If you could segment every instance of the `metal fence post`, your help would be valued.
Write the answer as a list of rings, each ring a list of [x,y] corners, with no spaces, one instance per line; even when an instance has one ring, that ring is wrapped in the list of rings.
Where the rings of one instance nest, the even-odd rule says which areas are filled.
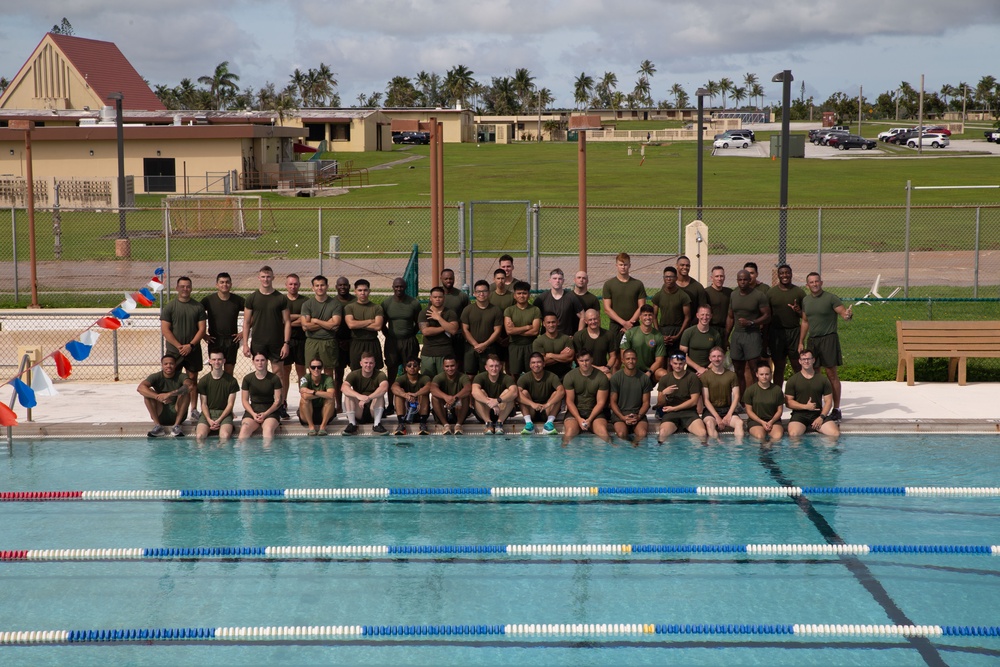
[[[540,266],[540,252],[539,243],[540,239],[539,226],[539,216],[540,208],[537,203],[532,206],[532,229],[531,244],[534,263],[535,275],[535,290],[539,289],[538,282],[541,269]]]
[[[909,179],[906,184],[906,199],[905,220],[904,243],[904,298],[909,298],[909,259],[910,237],[911,201],[911,182]]]
[[[677,252],[676,253],[678,256],[682,254],[683,240],[683,208],[678,206],[677,212],[678,234]]]
[[[460,259],[460,278],[462,289],[468,292],[472,290],[469,283],[467,270],[465,238],[464,213],[464,202],[458,202],[458,207],[457,212],[458,216],[457,233],[459,260]]]
[[[13,254],[12,258],[13,262],[14,278],[14,292],[15,304],[19,299],[18,261],[17,252],[17,238],[16,215],[16,209],[13,205],[11,209],[12,235],[12,250]]]
[[[323,217],[322,213],[323,209],[319,208],[317,212],[318,214],[318,275],[323,275],[324,254],[323,247]]]
[[[113,380],[117,382],[120,378],[119,373],[119,356],[118,333],[117,329],[112,330],[113,362]]]
[[[532,285],[534,290],[538,290],[538,280],[536,271],[534,271],[531,259],[533,246],[532,239],[532,222],[531,207],[530,203],[525,203],[526,225],[526,246],[527,255],[526,259],[527,269],[527,282]]]
[[[817,230],[817,267],[816,271],[822,275],[822,208],[820,207],[817,211],[818,215]]]
[[[468,256],[469,254],[468,262],[470,275],[476,276],[474,265],[475,250],[474,241],[474,202],[470,207],[468,222],[468,232],[467,236],[468,240]]]
[[[975,229],[974,252],[974,275],[973,298],[978,298],[979,269],[980,253],[980,215],[981,209],[977,206],[975,214]]]
[[[170,228],[169,209],[164,208],[164,215],[165,263],[165,275],[164,288],[159,300],[160,308],[161,312],[170,290],[171,267],[170,242]],[[161,349],[161,357],[165,352],[165,340],[161,335],[160,339]]]

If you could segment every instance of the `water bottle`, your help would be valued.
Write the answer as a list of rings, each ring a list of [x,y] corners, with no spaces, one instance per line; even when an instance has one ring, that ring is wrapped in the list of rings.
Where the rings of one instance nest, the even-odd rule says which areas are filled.
[[[417,414],[419,406],[418,402],[414,401],[408,403],[404,421],[412,423]]]

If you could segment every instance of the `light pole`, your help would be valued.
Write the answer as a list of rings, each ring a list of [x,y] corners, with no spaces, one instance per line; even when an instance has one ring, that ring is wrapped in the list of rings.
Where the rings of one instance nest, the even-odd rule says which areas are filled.
[[[781,167],[779,205],[779,244],[778,261],[779,265],[786,263],[787,243],[788,174],[790,146],[790,115],[791,83],[794,79],[790,70],[784,70],[772,76],[772,82],[779,82],[783,84],[782,101],[782,121],[780,150],[781,154]]]
[[[128,258],[130,254],[130,243],[128,239],[126,227],[125,198],[124,136],[123,125],[123,94],[119,92],[109,93],[107,99],[115,101],[116,109],[116,122],[118,173],[117,182],[118,196],[119,232],[116,241],[116,256]]]
[[[704,96],[709,95],[709,91],[705,88],[697,88],[696,94],[698,102],[697,131],[697,219],[702,221],[703,189],[703,128],[704,109],[703,100]]]
[[[579,271],[587,271],[587,199],[586,176],[586,130],[600,130],[602,126],[600,116],[577,115],[569,118],[569,129],[578,131],[578,229],[579,251]]]
[[[29,251],[31,294],[31,303],[29,308],[39,308],[37,288],[37,260],[35,226],[35,206],[33,188],[33,168],[31,138],[31,134],[35,126],[34,121],[26,120],[10,120],[9,125],[10,129],[19,129],[24,131],[24,135],[26,159],[26,202],[29,226]]]

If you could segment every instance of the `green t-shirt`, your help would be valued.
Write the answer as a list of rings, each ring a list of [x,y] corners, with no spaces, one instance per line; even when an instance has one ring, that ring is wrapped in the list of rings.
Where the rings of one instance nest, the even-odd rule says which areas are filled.
[[[445,292],[443,308],[449,310],[455,313],[457,318],[470,304],[469,296],[463,291],[454,287],[449,291]]]
[[[803,311],[808,321],[808,329],[810,337],[828,335],[837,332],[837,328],[839,316],[834,309],[842,306],[841,299],[832,293],[824,291],[818,296],[813,296],[811,292],[803,298]]]
[[[800,315],[789,307],[789,304],[796,304],[801,307],[805,293],[802,288],[794,285],[790,286],[788,290],[783,290],[777,285],[771,287],[768,291],[768,299],[771,309],[771,327],[776,327],[786,329],[798,328],[800,324]]]
[[[648,334],[643,332],[640,326],[635,326],[626,331],[621,343],[621,350],[636,350],[638,367],[641,372],[647,372],[656,361],[657,357],[665,357],[666,351],[662,335],[659,331],[654,329]]]
[[[214,378],[210,372],[200,378],[197,385],[197,389],[199,396],[203,395],[207,397],[207,403],[210,410],[222,410],[227,407],[230,395],[240,392],[240,386],[232,375],[225,373],[218,379]]]
[[[712,348],[724,344],[724,335],[717,329],[710,326],[707,332],[702,333],[696,325],[687,329],[682,333],[679,344],[682,349],[686,349],[686,354],[697,364],[701,367],[706,367],[709,362],[709,353]]]
[[[610,384],[608,378],[603,372],[593,369],[590,376],[585,376],[581,373],[579,368],[574,368],[563,378],[563,385],[566,390],[574,392],[574,402],[581,417],[587,418],[597,405],[598,392],[610,390]]]
[[[753,410],[757,417],[769,421],[784,404],[784,395],[778,385],[772,384],[766,389],[762,389],[757,382],[746,389],[742,402]]]
[[[573,342],[570,336],[559,334],[554,338],[550,338],[545,334],[541,334],[532,343],[532,351],[544,354],[551,353],[557,354],[568,348],[573,351]],[[568,362],[559,362],[552,364],[547,364],[546,369],[554,373],[560,378],[564,376],[572,367],[572,361]]]
[[[692,318],[696,313],[698,308],[702,305],[708,302],[705,289],[701,283],[693,278],[690,278],[690,282],[685,286],[678,285],[689,297],[691,301],[691,312]]]
[[[687,372],[679,379],[671,372],[661,377],[657,385],[658,395],[663,406],[678,406],[689,400],[693,394],[701,394],[702,385],[698,377],[693,373]],[[685,417],[697,417],[697,410],[695,406],[681,411],[666,413],[670,418]],[[671,386],[677,386],[676,390],[670,394],[665,394],[664,390]]]
[[[373,320],[377,317],[385,315],[381,306],[370,301],[362,305],[356,300],[344,306],[344,314],[345,318],[350,314],[356,321]],[[351,329],[351,336],[353,340],[366,340],[373,341],[378,339],[378,331],[370,329]],[[345,325],[341,328],[350,328]]]
[[[461,372],[457,373],[454,379],[449,379],[447,375],[442,372],[435,376],[431,381],[437,386],[439,390],[450,396],[454,396],[461,392],[464,388],[470,384],[468,376]]]
[[[491,381],[487,372],[483,371],[476,375],[473,381],[473,385],[479,385],[488,398],[498,399],[505,390],[514,385],[513,379],[504,373],[500,373],[496,382]]]
[[[146,380],[156,393],[168,393],[176,391],[182,388],[187,375],[181,370],[176,370],[174,377],[168,378],[160,371],[147,376]],[[168,403],[172,405],[176,402],[176,397],[172,397]]]
[[[723,415],[732,403],[732,389],[739,386],[737,376],[733,371],[727,370],[721,374],[717,374],[710,369],[698,377],[703,387],[709,389],[709,399],[713,406]]]
[[[245,307],[245,299],[241,296],[231,293],[227,300],[221,300],[216,292],[203,298],[201,303],[207,314],[207,333],[219,342],[226,341],[231,341],[233,336],[239,332],[238,319]]]
[[[311,373],[307,373],[300,381],[301,387],[315,391],[326,391],[334,389],[334,378],[325,374],[321,374],[319,382],[314,382]],[[311,400],[314,402],[321,402],[327,400],[320,396],[314,396]]]
[[[541,320],[541,315],[540,311],[537,307],[529,305],[522,309],[515,304],[507,308],[504,312],[504,318],[510,318],[515,327],[527,326],[532,324],[536,320]],[[537,336],[519,335],[510,336],[510,345],[531,345]]]
[[[315,320],[328,321],[338,314],[343,318],[343,310],[342,306],[338,300],[329,296],[324,302],[320,302],[313,297],[307,300],[302,307],[301,314]],[[330,340],[336,338],[336,332],[322,328],[305,332],[308,338],[323,340]],[[337,330],[345,328],[345,325],[342,320]]]
[[[578,353],[582,350],[586,350],[591,353],[594,366],[607,366],[610,353],[617,351],[618,345],[610,331],[601,328],[597,338],[592,338],[587,328],[574,333],[572,340],[573,342],[574,353]]]
[[[766,292],[754,289],[744,296],[738,289],[732,293],[730,299],[730,306],[734,319],[734,331],[760,331],[760,327],[755,325],[748,327],[741,327],[738,321],[740,317],[750,320],[755,320],[761,317],[764,308],[769,305]]]
[[[644,300],[646,296],[646,291],[642,282],[636,278],[630,277],[625,283],[616,276],[605,282],[602,291],[602,299],[611,301],[612,310],[621,318],[627,321],[631,319],[637,310],[640,299]]]
[[[445,331],[433,335],[423,334],[422,356],[431,357],[441,357],[453,354],[452,336]],[[430,309],[424,309],[418,317],[418,324],[424,324],[435,327],[441,326],[440,320],[450,323],[459,321],[456,314],[448,309],[443,309],[438,317],[429,317]]]
[[[685,319],[684,306],[692,304],[691,299],[685,290],[678,288],[671,294],[662,288],[651,298],[651,303],[658,308],[657,323],[659,327],[679,327],[683,324]],[[693,309],[693,305],[689,310],[689,315],[693,315]]]
[[[368,378],[364,377],[362,370],[354,370],[345,377],[344,381],[356,392],[363,395],[370,395],[376,391],[382,382],[387,382],[387,377],[383,371],[375,371],[372,376]]]
[[[497,326],[501,327],[502,332],[504,322],[502,313],[499,308],[488,302],[485,308],[480,308],[477,304],[473,304],[464,309],[460,316],[461,323],[468,326],[470,335],[478,342],[483,342],[492,336]]]
[[[183,302],[178,299],[173,299],[163,307],[159,320],[170,323],[173,336],[182,344],[189,344],[197,333],[199,322],[207,320],[207,314],[202,304],[194,299]],[[166,347],[168,353],[177,353],[177,349],[168,343]]]
[[[335,338],[339,341],[349,341],[352,337],[352,330],[347,326],[346,321],[342,321],[341,326],[337,329]],[[335,294],[332,298],[340,304],[342,317],[344,315],[346,306],[352,303],[356,302],[356,297],[350,294],[346,301]]]
[[[396,377],[395,383],[399,386],[402,391],[409,393],[415,393],[419,391],[431,382],[430,378],[425,375],[419,375],[415,381],[411,381],[406,374],[401,374]]]
[[[509,289],[502,295],[497,293],[495,287],[491,290],[489,299],[490,303],[496,306],[503,314],[509,306],[511,306],[515,304],[513,290]]]
[[[555,315],[558,321],[558,331],[570,337],[579,329],[580,315],[583,309],[582,303],[571,290],[563,290],[562,296],[556,299],[550,290],[539,295],[532,304],[539,309],[543,317],[549,314]]]
[[[637,373],[631,377],[621,369],[612,375],[609,381],[611,396],[617,395],[617,402],[619,410],[625,415],[636,413],[641,409],[644,398],[648,396],[652,390],[652,382],[646,373]]]
[[[261,345],[281,346],[284,341],[284,326],[283,313],[289,310],[289,301],[285,295],[277,291],[265,295],[257,289],[246,298],[245,307],[251,311],[251,338],[254,343]]]
[[[289,298],[286,293],[286,298],[288,301],[290,316],[295,315],[301,315],[304,304],[311,299],[299,293],[294,300]],[[306,332],[302,329],[301,324],[298,326],[291,325],[291,339],[300,340],[304,341],[306,337]]]
[[[573,293],[580,301],[583,307],[584,311],[592,309],[597,310],[600,314],[601,310],[601,306],[600,301],[597,296],[588,291],[581,295],[575,292],[575,289]]]
[[[824,373],[815,373],[812,378],[807,378],[800,372],[794,374],[785,382],[784,395],[792,397],[796,401],[803,404],[808,403],[811,398],[814,403],[816,412],[821,411],[823,406],[823,397],[832,394],[832,385]],[[807,413],[809,411],[792,409],[792,415]]]
[[[521,389],[525,389],[533,402],[543,404],[548,402],[561,385],[560,381],[556,374],[544,369],[541,380],[536,380],[531,372],[525,373],[520,376],[517,382],[517,386]]]
[[[712,315],[711,326],[724,331],[729,310],[730,300],[733,290],[728,287],[724,287],[720,290],[716,290],[713,286],[709,286],[705,291],[707,302],[712,307]]]
[[[381,305],[386,321],[386,335],[400,340],[410,338],[415,336],[418,330],[417,321],[421,308],[419,301],[405,294],[402,299],[398,299],[394,296],[389,297],[382,301]]]
[[[252,409],[256,412],[263,412],[272,406],[274,402],[274,391],[281,391],[281,379],[275,374],[267,371],[263,379],[257,377],[255,372],[251,372],[244,376],[241,385],[241,390],[249,392],[248,396]]]

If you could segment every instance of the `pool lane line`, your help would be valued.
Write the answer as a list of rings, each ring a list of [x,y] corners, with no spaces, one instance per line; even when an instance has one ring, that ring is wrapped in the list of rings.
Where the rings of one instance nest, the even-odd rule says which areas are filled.
[[[900,625],[848,624],[702,624],[657,623],[545,624],[519,623],[515,624],[419,625],[365,625],[133,628],[74,630],[0,631],[0,645],[47,645],[113,643],[138,643],[205,642],[220,641],[245,643],[266,642],[290,643],[305,640],[365,640],[380,638],[434,639],[452,637],[573,638],[598,643],[605,639],[630,638],[653,638],[668,635],[768,636],[811,637],[905,638],[909,640],[948,637],[1000,638],[1000,626]]]
[[[837,556],[858,582],[883,609],[894,624],[904,626],[914,625],[912,621],[896,603],[868,567],[855,556],[842,554]],[[822,514],[811,502],[807,496],[800,495],[792,497],[798,508],[804,513],[828,544],[834,545],[846,543]],[[906,638],[916,650],[927,665],[934,667],[948,666],[933,645],[920,635]],[[762,449],[759,458],[760,463],[776,483],[785,487],[796,486],[786,476],[770,451]]]
[[[404,545],[356,545],[191,547],[109,548],[0,550],[0,562],[27,561],[60,561],[195,560],[229,560],[243,558],[293,560],[297,559],[324,560],[354,559],[366,557],[393,557],[408,559],[414,556],[429,556],[435,558],[443,556],[478,555],[486,557],[518,556],[609,556],[617,560],[640,559],[659,554],[731,554],[747,556],[930,555],[1000,555],[1000,545],[882,545],[848,544],[625,544]]]
[[[0,491],[0,502],[79,501],[114,501],[197,500],[216,499],[264,501],[271,500],[387,500],[445,498],[486,498],[491,499],[544,498],[670,497],[679,496],[770,498],[781,497],[827,496],[969,497],[1000,497],[1000,487],[858,486],[798,486],[783,484],[779,486],[630,486],[620,485],[483,487],[479,486],[424,487],[366,487],[255,489],[200,489],[36,491]]]

